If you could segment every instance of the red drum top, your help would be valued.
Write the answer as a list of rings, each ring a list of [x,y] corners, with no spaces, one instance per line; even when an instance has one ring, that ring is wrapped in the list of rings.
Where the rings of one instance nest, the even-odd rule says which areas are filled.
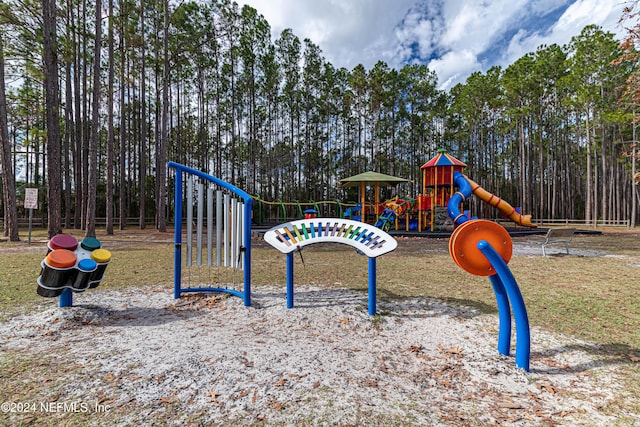
[[[59,249],[66,249],[72,251],[76,250],[77,246],[78,246],[78,242],[76,238],[70,235],[64,234],[59,234],[52,237],[49,243],[49,245],[52,250]]]

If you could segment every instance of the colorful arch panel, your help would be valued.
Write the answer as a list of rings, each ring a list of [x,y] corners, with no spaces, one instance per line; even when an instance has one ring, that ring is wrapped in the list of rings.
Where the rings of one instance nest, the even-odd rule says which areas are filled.
[[[398,246],[396,240],[386,232],[372,225],[347,219],[331,218],[314,218],[312,219],[303,219],[285,223],[272,228],[265,233],[264,240],[280,251],[286,254],[301,249],[305,246],[316,243],[327,242],[340,243],[350,245],[370,258],[374,258],[392,251]]]

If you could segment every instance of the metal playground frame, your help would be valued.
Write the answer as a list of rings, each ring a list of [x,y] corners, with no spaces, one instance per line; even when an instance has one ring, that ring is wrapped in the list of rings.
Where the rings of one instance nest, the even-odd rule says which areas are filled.
[[[176,170],[174,198],[175,202],[174,235],[174,299],[180,298],[182,293],[193,292],[216,292],[227,293],[242,298],[245,306],[251,306],[251,245],[252,197],[244,191],[220,179],[201,171],[173,162],[168,162],[168,167]],[[203,255],[205,223],[204,207],[206,198],[206,240],[207,266],[213,266],[214,241],[213,235],[215,226],[215,265],[219,267],[229,267],[243,270],[243,291],[221,287],[183,287],[182,280],[183,259],[182,252],[183,208],[183,185],[186,180],[186,258],[183,266],[190,267],[194,261],[193,245],[194,235],[194,222],[193,213],[195,200],[196,213],[195,232],[195,262],[199,267],[203,262]],[[199,178],[197,185],[194,193],[194,182]]]

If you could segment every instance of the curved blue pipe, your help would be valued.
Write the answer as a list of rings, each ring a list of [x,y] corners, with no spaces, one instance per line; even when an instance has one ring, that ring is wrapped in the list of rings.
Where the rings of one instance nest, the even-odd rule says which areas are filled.
[[[507,356],[510,354],[511,326],[511,311],[508,296],[504,285],[498,274],[489,276],[495,295],[497,304],[499,317],[498,350],[499,353]]]
[[[516,351],[515,358],[516,366],[529,372],[530,360],[530,331],[528,317],[522,295],[513,275],[505,262],[502,258],[488,242],[484,240],[480,240],[477,245],[478,248],[488,260],[503,284],[512,307],[516,332]]]
[[[459,190],[450,198],[447,204],[448,213],[455,225],[460,225],[468,220],[464,214],[460,210],[460,206],[472,193],[471,185],[461,172],[456,171],[454,174],[454,184],[458,186]]]

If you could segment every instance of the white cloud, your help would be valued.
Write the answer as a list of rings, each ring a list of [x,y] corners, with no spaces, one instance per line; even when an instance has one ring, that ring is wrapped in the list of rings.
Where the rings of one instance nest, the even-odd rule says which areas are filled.
[[[474,0],[470,1],[455,1],[446,3],[445,14],[447,21],[447,32],[442,40],[443,45],[451,49],[470,49],[476,52],[481,52],[489,47],[493,41],[497,37],[507,28],[515,24],[526,6],[525,0],[502,0],[489,2],[482,0]]]
[[[620,14],[622,3],[618,1],[586,0],[578,0],[570,6],[559,20],[556,27],[582,28],[589,24],[598,24],[610,23],[612,12],[616,16],[612,18],[616,22],[620,18]]]
[[[502,52],[501,57],[500,65],[507,66],[526,54],[535,50],[539,46],[543,44],[545,39],[538,34],[528,35],[526,31],[520,29],[511,39],[506,52]]]
[[[272,35],[275,40],[285,28],[291,28],[300,39],[309,38],[321,48],[327,60],[336,66],[350,69],[361,63],[367,68],[371,68],[378,60],[392,61],[398,43],[395,34],[395,27],[403,18],[407,12],[418,0],[315,0],[311,1],[289,0],[238,0],[239,5],[246,4],[254,8],[265,17],[272,27]]]
[[[300,39],[309,38],[322,49],[324,56],[335,66],[351,69],[359,63],[370,69],[379,60],[385,61],[392,67],[401,67],[404,63],[420,61],[427,64],[438,74],[441,88],[448,88],[455,83],[463,82],[472,71],[485,71],[493,65],[507,66],[523,55],[534,50],[542,44],[566,44],[588,24],[601,25],[605,30],[620,34],[622,29],[616,24],[621,15],[624,0],[337,0],[237,0],[240,5],[247,4],[258,10],[272,26],[272,34],[274,41],[284,28],[291,28]],[[566,9],[554,24],[549,17],[558,16],[561,7]]]
[[[407,12],[404,18],[395,28],[396,45],[393,65],[400,66],[404,63],[413,61],[416,57],[422,59],[437,56],[441,53],[441,42],[446,30],[446,22],[443,15],[442,6],[437,0],[424,0],[419,2]]]
[[[547,31],[540,31],[529,34],[521,30],[511,39],[507,50],[504,54],[501,65],[507,66],[525,54],[536,50],[541,45],[557,44],[561,46],[570,43],[572,37],[578,36],[584,27],[591,24],[599,25],[606,31],[612,32],[620,39],[624,36],[622,28],[617,24],[622,14],[623,3],[618,0],[578,0],[570,5],[554,25]]]
[[[439,86],[444,89],[449,89],[457,83],[464,81],[469,74],[480,69],[481,65],[478,61],[476,53],[469,50],[461,50],[457,51],[452,51],[448,52],[437,59],[431,60],[428,65],[430,69],[437,73],[439,80]]]

